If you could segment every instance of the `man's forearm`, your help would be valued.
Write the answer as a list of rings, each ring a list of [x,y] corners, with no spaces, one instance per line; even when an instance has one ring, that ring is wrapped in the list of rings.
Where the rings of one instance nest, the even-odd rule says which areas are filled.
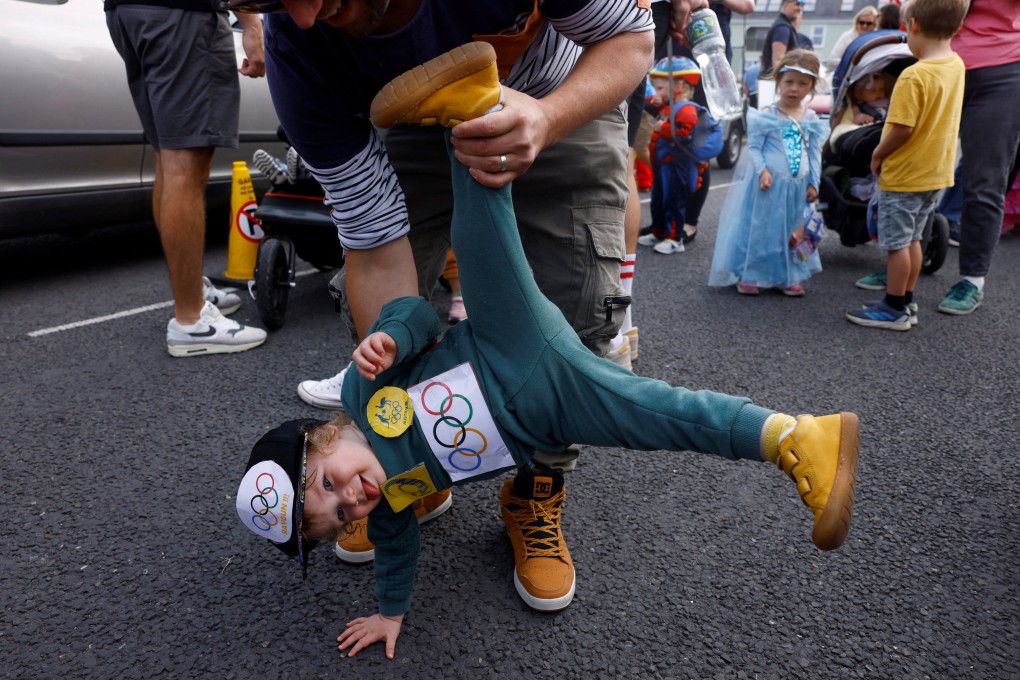
[[[638,33],[623,33],[586,48],[573,70],[560,87],[539,101],[550,122],[550,145],[558,141],[572,131],[624,101],[644,76],[652,64],[654,37],[652,30]]]

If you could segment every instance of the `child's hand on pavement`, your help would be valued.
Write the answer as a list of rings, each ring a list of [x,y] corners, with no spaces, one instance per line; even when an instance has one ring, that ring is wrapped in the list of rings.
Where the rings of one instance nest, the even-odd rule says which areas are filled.
[[[766,168],[760,173],[760,189],[764,191],[770,189],[772,182],[772,177],[770,171]]]
[[[343,651],[351,647],[348,656],[353,657],[361,650],[381,640],[385,640],[385,654],[388,659],[394,659],[395,644],[401,630],[403,614],[395,616],[384,616],[380,614],[376,614],[369,617],[360,617],[351,621],[346,624],[346,629],[337,639],[339,651]]]
[[[380,331],[371,334],[364,339],[354,351],[353,358],[357,371],[368,380],[374,380],[378,374],[393,365],[397,354],[397,345],[394,339],[386,333]]]

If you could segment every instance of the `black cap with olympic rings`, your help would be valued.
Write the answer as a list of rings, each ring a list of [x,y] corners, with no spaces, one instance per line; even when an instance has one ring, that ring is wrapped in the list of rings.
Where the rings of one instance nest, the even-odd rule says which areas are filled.
[[[305,487],[305,473],[307,450],[306,433],[325,422],[309,419],[287,421],[263,435],[254,446],[248,461],[246,472],[239,486],[235,502],[238,515],[244,525],[255,534],[267,539],[289,556],[297,556],[302,569],[303,576],[307,576],[307,553],[317,545],[317,541],[301,538]]]

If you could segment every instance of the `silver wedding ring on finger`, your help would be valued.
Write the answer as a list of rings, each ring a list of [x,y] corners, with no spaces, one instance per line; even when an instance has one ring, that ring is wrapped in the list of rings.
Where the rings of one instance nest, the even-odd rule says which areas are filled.
[[[500,172],[504,172],[508,169],[508,164],[506,155],[499,155],[500,165]]]

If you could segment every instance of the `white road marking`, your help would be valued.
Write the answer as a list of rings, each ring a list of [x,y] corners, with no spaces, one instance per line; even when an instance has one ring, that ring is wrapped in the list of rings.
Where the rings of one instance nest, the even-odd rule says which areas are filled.
[[[29,337],[38,337],[49,334],[64,331],[134,315],[146,312],[173,306],[173,300],[122,311],[107,315],[38,330],[27,333]]]
[[[168,308],[173,306],[173,301],[171,300],[141,307],[120,311],[110,314],[29,332],[27,336],[35,338],[54,333],[65,331],[118,319],[160,309]],[[296,272],[294,276],[299,277],[318,272],[318,269],[310,269]]]

